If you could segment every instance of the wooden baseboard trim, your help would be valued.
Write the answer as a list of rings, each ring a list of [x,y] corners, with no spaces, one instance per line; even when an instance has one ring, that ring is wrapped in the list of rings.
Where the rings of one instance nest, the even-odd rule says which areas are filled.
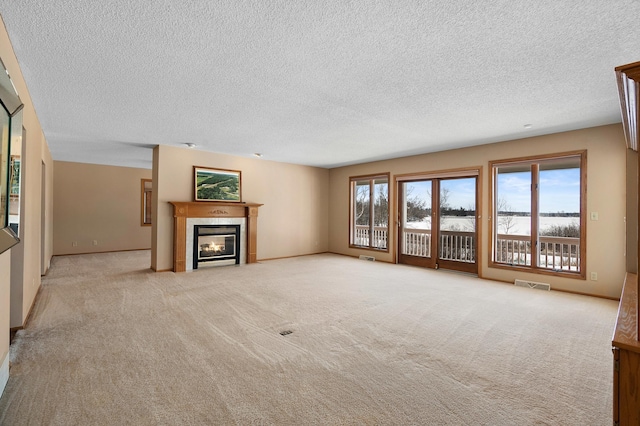
[[[621,299],[613,297],[592,294],[581,292],[569,290],[554,288],[552,286],[551,291],[554,291],[578,295],[592,297],[609,300],[618,301]],[[483,277],[479,277],[479,278],[490,281],[496,282],[507,285],[514,285],[513,281],[510,281],[499,279]]]
[[[28,313],[22,325],[17,327],[10,328],[10,344],[12,344],[17,333],[19,331],[27,327],[28,324],[32,317],[34,308],[37,300],[39,299],[42,289],[42,285],[41,283],[33,300]]]
[[[348,257],[356,259],[358,259],[360,255],[356,255],[340,253],[329,251],[325,253]],[[397,262],[393,260],[388,260],[378,259],[376,258],[375,262],[381,262],[391,264],[397,264]]]
[[[19,327],[15,328],[11,328],[10,331],[9,335],[10,339],[10,344],[11,346],[14,342],[15,337],[18,331],[22,329],[22,327]]]
[[[276,260],[286,259],[300,257],[311,256],[321,254],[326,254],[330,252],[315,252],[317,253],[312,253],[296,255],[279,257],[269,258],[265,258],[257,259],[257,262],[267,261]]]
[[[618,301],[621,299],[613,297],[608,296],[591,294],[582,292],[568,290],[560,289],[556,289],[552,288],[551,290],[553,291],[557,291],[565,293],[573,294],[592,297],[609,300]]]
[[[27,327],[26,326],[31,319],[33,314],[34,307],[36,303],[36,302],[39,298],[42,290],[42,283],[40,283],[36,294],[33,300],[28,313],[23,324],[23,327]]]
[[[67,256],[86,255],[93,254],[112,253],[123,252],[136,251],[140,251],[151,250],[151,248],[139,248],[137,249],[129,249],[115,250],[97,251],[93,252],[73,253],[58,253],[53,255],[52,257],[61,256]]]

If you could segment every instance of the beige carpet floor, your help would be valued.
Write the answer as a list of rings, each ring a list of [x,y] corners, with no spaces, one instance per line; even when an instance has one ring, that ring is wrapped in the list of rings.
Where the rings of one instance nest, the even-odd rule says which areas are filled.
[[[10,380],[0,402],[1,425],[378,425],[611,425],[612,385],[611,337],[618,303],[595,298],[521,288],[442,271],[371,262],[328,254],[181,273],[154,273],[149,270],[149,251],[55,257],[27,327],[19,332],[11,349]]]

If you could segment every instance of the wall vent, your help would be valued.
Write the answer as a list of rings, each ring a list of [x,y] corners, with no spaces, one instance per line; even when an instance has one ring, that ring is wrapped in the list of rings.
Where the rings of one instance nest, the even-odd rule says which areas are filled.
[[[375,257],[372,256],[360,255],[359,258],[361,260],[371,261],[375,261]]]
[[[549,291],[550,289],[550,284],[544,283],[535,282],[531,281],[523,280],[516,279],[514,283],[517,286],[536,289],[545,290]]]

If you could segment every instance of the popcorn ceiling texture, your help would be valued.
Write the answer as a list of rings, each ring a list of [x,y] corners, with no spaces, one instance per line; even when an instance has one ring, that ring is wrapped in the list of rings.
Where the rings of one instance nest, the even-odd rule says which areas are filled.
[[[0,402],[0,425],[493,425],[605,425],[611,423],[612,391],[611,336],[618,304],[614,301],[562,293],[533,290],[457,274],[378,262],[368,262],[337,255],[316,255],[176,274],[150,272],[148,251],[55,257],[27,327],[18,333],[11,351],[11,377]]]
[[[640,2],[636,0],[540,2],[520,1],[311,1],[260,0],[234,1],[154,1],[32,0],[4,2],[0,8],[54,158],[60,160],[151,168],[151,147],[157,144],[197,143],[198,149],[245,156],[261,151],[265,159],[328,167],[493,142],[619,122],[620,114],[613,67],[638,60]]]

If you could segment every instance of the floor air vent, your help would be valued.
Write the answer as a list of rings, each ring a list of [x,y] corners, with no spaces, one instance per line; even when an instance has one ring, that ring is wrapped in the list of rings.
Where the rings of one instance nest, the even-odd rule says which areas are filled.
[[[531,281],[523,280],[516,279],[514,284],[517,286],[536,289],[545,290],[549,291],[550,289],[550,284],[544,283],[540,283]]]
[[[278,333],[281,334],[279,335],[285,336],[293,333],[293,331],[289,330],[285,330]]]
[[[375,257],[372,256],[360,255],[359,258],[361,260],[371,261],[375,261]]]

